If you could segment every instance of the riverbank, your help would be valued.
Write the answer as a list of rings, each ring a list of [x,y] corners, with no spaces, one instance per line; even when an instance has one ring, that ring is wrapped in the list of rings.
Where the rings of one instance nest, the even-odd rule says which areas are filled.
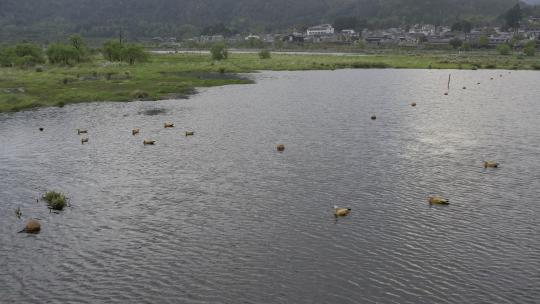
[[[450,54],[446,52],[412,52],[379,54],[375,55],[342,56],[314,54],[272,54],[271,59],[261,59],[254,53],[231,53],[228,60],[212,61],[207,53],[152,54],[150,62],[131,66],[124,63],[110,63],[96,57],[93,62],[73,67],[63,67],[47,65],[40,68],[23,70],[14,68],[0,68],[0,112],[9,112],[45,106],[62,106],[72,103],[96,101],[113,101],[152,100],[185,98],[194,93],[196,88],[234,84],[245,84],[253,82],[248,78],[238,74],[262,70],[326,70],[352,68],[475,69],[540,69],[540,57],[508,56],[501,56],[491,52],[483,51],[458,54]]]

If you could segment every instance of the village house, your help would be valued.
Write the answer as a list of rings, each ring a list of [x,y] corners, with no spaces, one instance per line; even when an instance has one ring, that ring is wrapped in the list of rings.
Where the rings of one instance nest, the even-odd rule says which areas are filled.
[[[253,39],[257,40],[261,40],[260,36],[251,34],[250,34],[244,38],[247,41]]]
[[[307,30],[307,36],[316,36],[333,35],[334,33],[334,29],[332,25],[328,24],[324,24],[316,26],[310,27]]]
[[[209,36],[205,35],[201,35],[197,40],[197,42],[202,43],[220,42],[224,41],[224,36],[222,35],[215,35]]]
[[[360,39],[360,36],[357,32],[352,29],[343,29],[337,36],[336,34],[337,41],[344,43],[351,43]]]
[[[488,36],[489,45],[494,46],[501,44],[507,43],[511,40],[512,36],[511,34],[502,32],[497,34]]]
[[[273,43],[275,40],[275,36],[272,34],[265,34],[262,39],[265,42],[269,43]]]
[[[288,34],[282,37],[282,41],[289,42],[296,42],[300,43],[304,42],[305,38],[303,34],[296,32],[292,32],[294,33]]]
[[[540,29],[530,29],[525,31],[525,37],[530,38],[528,39],[533,39],[540,40]]]

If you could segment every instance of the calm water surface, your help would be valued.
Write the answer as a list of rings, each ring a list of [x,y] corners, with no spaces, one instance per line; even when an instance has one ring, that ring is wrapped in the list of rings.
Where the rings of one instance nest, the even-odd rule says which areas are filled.
[[[257,84],[206,89],[190,99],[152,102],[82,104],[0,115],[0,303],[539,303],[540,295],[540,84],[539,72],[399,70],[290,71],[254,74]],[[71,198],[71,206],[59,214],[49,212],[43,202],[36,203],[35,198],[48,189],[62,190]],[[29,217],[41,218],[42,232],[37,235],[17,234]],[[440,195],[451,199],[451,206],[428,206],[427,195]],[[336,221],[332,214],[333,204],[353,208],[350,216]],[[81,145],[76,128],[89,128],[89,144]],[[484,159],[500,161],[501,168],[486,170],[481,166]],[[444,96],[448,73],[453,73],[450,95]],[[156,146],[142,146],[143,137],[156,140]],[[274,151],[278,142],[287,145],[284,154]],[[164,121],[175,122],[175,129],[163,129]],[[21,220],[14,217],[17,206],[24,212]],[[141,127],[141,135],[131,136],[133,127]],[[185,130],[195,130],[195,137],[184,137]]]

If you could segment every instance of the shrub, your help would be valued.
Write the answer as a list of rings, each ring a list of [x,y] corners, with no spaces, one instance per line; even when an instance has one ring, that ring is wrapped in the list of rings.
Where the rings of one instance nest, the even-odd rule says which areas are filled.
[[[14,48],[0,48],[0,66],[3,67],[9,67],[13,66],[14,62],[15,52],[14,53]]]
[[[389,67],[388,64],[381,62],[353,62],[350,66],[350,67],[358,69],[379,68],[387,68]]]
[[[16,66],[24,68],[41,64],[45,63],[45,58],[44,58],[42,49],[38,46],[30,43],[21,43],[13,47],[0,49],[0,66],[5,66],[7,67]]]
[[[37,64],[45,63],[42,60],[32,56],[28,55],[27,56],[19,57],[14,58],[14,62],[15,66],[22,68],[26,68],[35,66]]]
[[[271,57],[271,52],[265,49],[263,50],[261,50],[258,54],[260,59],[270,59]]]
[[[500,55],[509,55],[511,51],[511,49],[509,45],[507,44],[500,44],[498,45],[497,45],[496,49]]]
[[[454,38],[449,41],[449,44],[455,49],[459,48],[463,43],[461,39],[457,38]]]
[[[121,61],[121,57],[122,45],[120,42],[111,40],[112,41],[108,41],[103,45],[102,49],[102,53],[105,58],[109,61]]]
[[[135,44],[123,44],[117,41],[109,41],[104,44],[102,49],[102,53],[105,58],[110,61],[121,61],[128,62],[131,66],[137,62],[144,62],[148,61],[149,56],[142,46]]]
[[[530,56],[534,56],[536,52],[536,41],[532,40],[530,41],[528,41],[524,46],[523,51],[525,55]]]
[[[67,204],[67,199],[63,193],[52,191],[48,191],[43,195],[43,199],[47,202],[49,209],[56,210],[63,210],[63,209]]]
[[[488,64],[484,67],[487,69],[495,69],[497,68],[496,64]]]
[[[28,43],[22,43],[15,46],[15,55],[18,57],[32,57],[35,62],[44,63],[44,58],[42,49],[38,46],[34,44]]]
[[[484,36],[480,36],[478,40],[478,47],[483,48],[488,47],[489,43],[489,40],[487,36],[483,35]]]
[[[210,52],[211,50],[212,59],[217,60],[223,60],[228,58],[228,51],[225,46],[224,44],[214,44],[211,49]]]
[[[127,62],[131,65],[135,64],[137,62],[144,62],[148,61],[149,56],[142,46],[134,44],[130,44],[123,46],[123,47],[120,52],[121,58],[121,60]]]
[[[51,64],[62,64],[69,65],[72,63],[77,62],[81,59],[77,50],[77,49],[70,45],[62,44],[54,44],[49,46],[46,52],[48,59]]]

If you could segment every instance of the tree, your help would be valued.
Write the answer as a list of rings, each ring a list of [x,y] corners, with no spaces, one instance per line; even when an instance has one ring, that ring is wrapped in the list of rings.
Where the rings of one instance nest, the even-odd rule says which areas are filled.
[[[69,38],[70,45],[76,50],[78,56],[77,57],[77,62],[79,62],[84,58],[86,57],[87,51],[86,45],[82,38],[78,35],[71,35]]]
[[[462,30],[462,27],[461,22],[454,22],[451,26],[451,31],[453,32],[457,32]]]
[[[57,64],[61,63],[66,65],[70,65],[71,63],[76,61],[79,62],[80,58],[77,49],[71,45],[63,44],[53,44],[48,47],[46,52],[48,59],[51,64]]]
[[[122,51],[123,47],[121,43],[120,42],[115,40],[111,40],[104,43],[102,50],[102,55],[103,53],[104,58],[110,61],[121,61],[122,57]]]
[[[511,49],[509,45],[505,43],[506,44],[501,44],[497,45],[496,49],[500,55],[509,55],[511,51]]]
[[[462,23],[462,31],[465,33],[470,33],[473,27],[473,25],[470,21],[466,20],[463,20]]]
[[[522,17],[521,8],[519,4],[519,3],[513,7],[506,12],[504,16],[505,22],[506,27],[514,29],[515,32],[517,32],[520,26],[520,22]]]
[[[464,42],[461,47],[462,50],[465,51],[470,51],[471,49],[471,45],[469,43],[465,42]]]
[[[523,52],[528,56],[534,56],[536,52],[536,41],[532,40],[531,40],[524,44]]]
[[[201,33],[203,35],[217,35],[230,36],[232,33],[232,31],[222,23],[219,23],[212,25],[204,28]]]
[[[253,48],[260,48],[264,47],[264,43],[261,39],[253,37],[249,37],[246,42],[248,47]]]
[[[121,61],[128,62],[131,66],[137,62],[144,62],[148,61],[149,56],[142,46],[135,44],[123,44],[116,40],[112,40],[107,42],[103,45],[102,52],[104,58],[110,61]]]
[[[71,35],[69,38],[70,43],[78,52],[82,52],[85,47],[86,47],[85,43],[82,38],[78,35]]]
[[[123,47],[120,53],[122,61],[128,62],[131,66],[137,62],[144,62],[148,61],[148,57],[149,57],[147,53],[142,46],[135,44],[128,44],[124,46]]]
[[[210,51],[211,51],[212,59],[217,60],[223,60],[228,58],[228,51],[225,46],[224,44],[220,43],[213,45]]]
[[[481,48],[487,47],[489,44],[489,40],[487,36],[483,35],[484,36],[480,36],[478,42],[478,46]]]
[[[260,59],[270,59],[271,57],[271,52],[266,49],[262,50],[258,53]]]
[[[354,29],[356,30],[358,25],[361,23],[357,17],[337,17],[334,22],[334,26],[337,31],[340,31],[344,29]]]
[[[462,40],[456,37],[456,38],[451,39],[449,42],[450,45],[455,49],[459,48],[463,44]]]
[[[10,67],[14,65],[14,58],[16,57],[14,48],[12,47],[7,47],[5,48],[0,48],[0,67]]]
[[[30,43],[20,43],[15,46],[15,55],[18,57],[23,57],[28,56],[32,57],[36,59],[36,61],[40,61],[44,62],[43,51],[40,47],[34,44]]]
[[[466,20],[461,20],[452,24],[451,29],[454,32],[459,32],[470,33],[470,32],[472,28],[472,24],[470,21]]]
[[[34,44],[28,43],[21,43],[13,47],[0,48],[0,66],[5,67],[10,67],[14,66],[26,68],[26,67],[35,66],[36,64],[40,64],[45,63],[45,58],[42,49],[38,46]]]

